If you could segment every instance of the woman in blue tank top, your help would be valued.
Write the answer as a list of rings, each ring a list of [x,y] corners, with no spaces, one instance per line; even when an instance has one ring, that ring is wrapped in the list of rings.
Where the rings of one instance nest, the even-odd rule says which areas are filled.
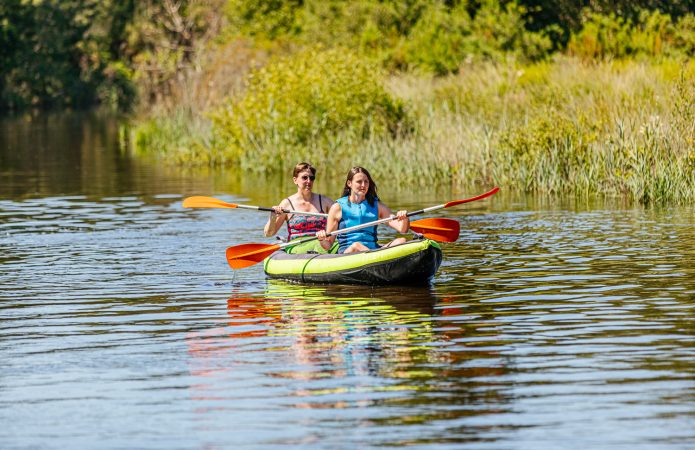
[[[315,233],[324,248],[330,248],[337,236],[326,236],[333,231],[375,221],[393,216],[391,210],[378,200],[377,187],[367,170],[361,167],[353,167],[348,173],[342,196],[329,209],[326,229]],[[375,226],[337,235],[339,246],[338,253],[349,253],[380,248],[377,242],[377,227]],[[406,233],[409,228],[409,220],[406,215],[407,211],[397,211],[394,219],[387,224],[400,233]],[[391,246],[405,242],[405,238],[397,238],[383,247]]]

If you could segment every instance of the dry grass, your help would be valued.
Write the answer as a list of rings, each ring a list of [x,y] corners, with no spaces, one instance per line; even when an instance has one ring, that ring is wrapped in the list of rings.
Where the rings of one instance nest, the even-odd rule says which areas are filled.
[[[216,146],[214,132],[202,111],[210,107],[226,88],[196,80],[200,90],[190,101],[200,100],[189,115],[174,120],[189,131],[182,133],[161,133],[176,115],[165,116],[135,131],[144,147],[157,135],[157,152],[176,156],[171,159],[188,164],[222,164],[237,165],[261,172],[286,170],[299,160],[309,159],[328,175],[341,176],[351,165],[360,164],[372,168],[374,172],[398,177],[402,183],[466,186],[476,184],[498,184],[510,189],[589,196],[597,194],[623,196],[646,203],[692,203],[695,198],[695,63],[614,61],[587,64],[577,59],[561,57],[553,61],[522,67],[512,61],[502,64],[464,65],[458,74],[443,78],[426,77],[409,74],[392,77],[387,82],[388,89],[406,104],[412,130],[395,137],[387,133],[366,138],[347,132],[318,137],[302,148],[279,144],[270,137],[261,140],[240,159],[230,158]],[[195,127],[184,126],[185,117],[196,117]],[[212,86],[215,94],[205,93],[205,86]],[[166,148],[185,149],[173,153]]]

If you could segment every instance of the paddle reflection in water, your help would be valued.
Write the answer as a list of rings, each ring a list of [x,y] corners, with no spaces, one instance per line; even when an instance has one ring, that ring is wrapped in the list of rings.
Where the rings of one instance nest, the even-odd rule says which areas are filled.
[[[210,393],[224,391],[238,403],[252,394],[255,404],[263,403],[271,416],[284,410],[268,444],[281,441],[283,434],[289,433],[302,442],[296,427],[307,426],[302,420],[318,425],[303,429],[315,439],[331,440],[329,422],[346,430],[357,426],[361,430],[349,436],[353,444],[401,445],[434,442],[464,442],[489,438],[486,425],[468,422],[470,418],[505,412],[511,400],[510,388],[493,380],[508,373],[510,366],[508,359],[487,348],[464,349],[449,344],[463,337],[465,329],[435,314],[443,310],[435,307],[439,300],[432,288],[297,285],[268,279],[264,296],[234,296],[229,299],[225,326],[209,332],[209,336],[191,335],[190,347],[197,373],[214,375],[199,386],[198,399],[210,401]],[[240,377],[243,372],[243,391],[230,391],[219,386]],[[285,413],[288,408],[306,412],[299,415]],[[329,412],[337,408],[342,410],[338,418]],[[442,432],[442,426],[451,430],[451,434]]]

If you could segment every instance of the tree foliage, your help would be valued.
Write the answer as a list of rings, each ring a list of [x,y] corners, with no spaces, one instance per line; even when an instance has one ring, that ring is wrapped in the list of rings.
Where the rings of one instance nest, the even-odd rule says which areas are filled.
[[[151,91],[163,91],[167,84],[193,56],[201,40],[205,40],[220,22],[218,11],[224,0],[76,0],[2,0],[0,7],[0,110],[35,107],[85,106],[97,103],[105,103],[118,108],[128,107],[135,99],[135,82],[144,86],[145,100],[151,100]]]
[[[415,68],[441,74],[455,71],[469,58],[500,59],[510,54],[521,60],[535,61],[544,58],[552,50],[564,50],[569,44],[573,51],[591,57],[590,44],[595,41],[597,55],[629,55],[642,52],[647,39],[665,40],[668,49],[685,48],[681,53],[692,56],[694,0],[267,0],[4,0],[0,2],[0,111],[34,107],[83,106],[100,103],[123,109],[136,102],[136,91],[142,103],[155,103],[170,95],[173,87],[187,70],[198,70],[196,56],[222,40],[232,40],[241,36],[286,50],[322,43],[327,48],[342,46],[381,63],[386,69],[401,70]],[[618,34],[620,49],[601,39]]]
[[[518,3],[526,7],[526,27],[531,30],[540,30],[552,25],[560,32],[553,35],[556,47],[562,48],[568,43],[571,34],[580,31],[584,24],[583,19],[587,16],[582,12],[587,11],[601,15],[614,15],[626,20],[634,20],[640,15],[642,10],[658,11],[677,19],[689,13],[695,13],[695,0],[518,0]]]
[[[133,92],[128,82],[129,70],[126,65],[119,63],[120,44],[123,40],[125,27],[132,15],[133,0],[115,2],[91,0],[49,0],[30,2],[19,0],[5,0],[0,5],[0,47],[2,54],[0,61],[0,110],[27,107],[79,106],[90,104],[110,89],[118,91],[115,97],[120,101],[130,101]]]

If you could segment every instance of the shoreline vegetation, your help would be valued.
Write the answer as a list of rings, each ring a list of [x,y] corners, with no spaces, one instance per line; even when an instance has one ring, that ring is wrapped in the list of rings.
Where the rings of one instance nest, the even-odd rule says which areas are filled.
[[[210,165],[233,166],[248,173],[286,171],[299,160],[310,159],[326,176],[339,177],[357,161],[403,183],[417,186],[436,184],[464,187],[478,184],[506,186],[521,190],[555,194],[626,196],[643,203],[692,203],[695,199],[695,88],[690,80],[695,79],[695,63],[610,61],[588,65],[575,58],[560,57],[553,61],[523,66],[512,63],[477,65],[450,76],[437,78],[395,74],[384,79],[385,90],[405,106],[408,130],[394,134],[353,129],[341,130],[296,142],[292,132],[272,121],[257,134],[235,138],[235,131],[220,132],[228,117],[189,115],[181,111],[148,119],[127,132],[136,151],[158,154],[163,160],[182,165]]]
[[[650,1],[504,1],[374,0],[350,1],[166,0],[159,2],[102,2],[92,16],[101,18],[112,4],[123,23],[107,39],[87,38],[81,48],[110,44],[111,53],[101,52],[87,63],[98,102],[132,110],[130,123],[121,129],[122,142],[135,152],[153,155],[167,163],[188,166],[233,167],[251,173],[287,172],[298,160],[310,160],[327,177],[342,177],[347,168],[357,164],[372,168],[376,175],[414,186],[439,185],[461,188],[481,184],[549,194],[623,197],[646,204],[690,204],[695,199],[695,15],[688,2],[668,2],[668,9],[650,8]],[[21,103],[21,90],[11,91],[5,75],[2,101]]]

